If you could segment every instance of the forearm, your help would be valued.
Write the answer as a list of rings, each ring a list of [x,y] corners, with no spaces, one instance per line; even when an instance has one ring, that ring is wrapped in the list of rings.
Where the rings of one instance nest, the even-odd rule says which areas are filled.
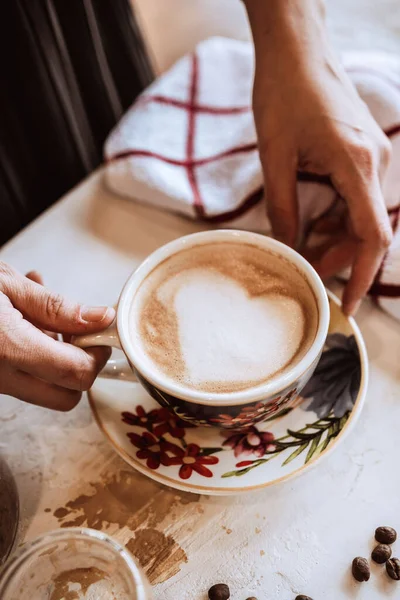
[[[265,60],[268,49],[284,49],[286,53],[292,53],[294,58],[299,61],[306,57],[316,54],[316,49],[326,45],[325,8],[322,0],[243,0],[247,11],[253,37],[257,58],[261,52]]]

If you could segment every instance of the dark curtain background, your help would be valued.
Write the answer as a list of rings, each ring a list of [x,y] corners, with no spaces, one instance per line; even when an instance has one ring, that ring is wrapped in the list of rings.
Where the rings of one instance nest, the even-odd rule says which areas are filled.
[[[96,167],[102,161],[102,145],[109,131],[136,97],[152,80],[153,74],[138,27],[128,0],[7,0],[1,3],[0,28],[0,245],[8,239]]]

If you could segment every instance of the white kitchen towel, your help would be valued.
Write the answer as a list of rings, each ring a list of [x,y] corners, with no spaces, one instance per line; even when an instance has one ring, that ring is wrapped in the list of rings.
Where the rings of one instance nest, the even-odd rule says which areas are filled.
[[[128,111],[108,137],[105,145],[106,181],[111,190],[124,196],[216,225],[270,233],[263,194],[261,168],[256,145],[256,136],[251,109],[253,66],[253,51],[250,43],[221,38],[211,38],[198,46],[193,54],[184,57],[149,87]],[[384,196],[394,232],[394,239],[370,292],[382,308],[400,319],[400,58],[383,53],[358,52],[344,54],[343,62],[359,93],[392,143],[393,158],[383,185]],[[305,236],[311,236],[315,225],[321,216],[334,211],[339,199],[330,184],[311,175],[303,174],[299,176],[298,188],[301,226]]]

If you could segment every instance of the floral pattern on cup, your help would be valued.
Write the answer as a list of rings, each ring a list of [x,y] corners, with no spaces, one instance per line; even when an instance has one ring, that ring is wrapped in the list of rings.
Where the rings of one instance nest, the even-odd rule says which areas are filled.
[[[159,389],[148,381],[136,370],[136,376],[151,396],[163,407],[173,412],[180,421],[184,421],[196,426],[210,426],[230,430],[234,430],[248,427],[264,421],[288,407],[296,400],[298,389],[308,381],[309,375],[292,387],[287,388],[271,399],[246,404],[219,406],[196,404],[171,395]]]
[[[296,397],[297,388],[294,388],[288,393],[282,396],[279,396],[272,401],[267,401],[266,403],[260,402],[243,407],[237,415],[226,413],[221,413],[216,417],[210,419],[211,423],[225,429],[239,429],[247,427],[254,423],[260,423],[272,415],[277,413],[291,402]]]
[[[194,473],[207,478],[214,477],[213,467],[219,464],[222,452],[232,452],[235,468],[219,476],[224,478],[244,476],[252,470],[280,456],[283,468],[302,454],[305,464],[323,452],[340,433],[348,421],[359,391],[361,375],[361,367],[358,348],[354,337],[336,333],[328,336],[326,346],[314,375],[297,398],[296,390],[292,390],[284,397],[276,398],[271,414],[266,409],[270,406],[257,403],[241,409],[235,417],[226,412],[216,416],[222,426],[215,438],[217,443],[212,447],[192,442],[190,432],[196,426],[179,417],[168,408],[158,408],[147,411],[140,405],[135,407],[135,412],[123,412],[120,419],[135,430],[125,433],[136,450],[136,457],[145,462],[148,468],[156,470],[162,467],[179,467],[179,479],[190,479]],[[309,421],[300,429],[287,429],[278,438],[270,431],[261,429],[253,424],[255,418],[261,418],[269,422],[276,421],[289,414],[300,403],[303,410],[315,414],[317,418]]]

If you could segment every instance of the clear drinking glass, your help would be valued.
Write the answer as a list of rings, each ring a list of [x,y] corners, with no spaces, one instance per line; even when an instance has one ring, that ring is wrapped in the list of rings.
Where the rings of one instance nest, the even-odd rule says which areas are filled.
[[[144,574],[128,551],[102,532],[83,528],[67,528],[51,532],[24,546],[22,552],[10,562],[0,577],[0,600],[153,600],[150,586]]]

